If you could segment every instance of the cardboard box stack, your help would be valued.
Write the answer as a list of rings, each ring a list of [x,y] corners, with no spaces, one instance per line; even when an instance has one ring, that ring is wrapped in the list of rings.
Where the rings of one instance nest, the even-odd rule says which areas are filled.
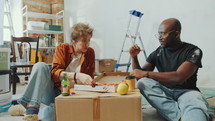
[[[75,94],[68,96],[63,96],[61,95],[55,98],[56,116],[56,121],[110,121],[142,121],[141,95],[137,89],[134,91],[130,92],[129,91],[127,95],[120,95],[117,93],[103,93],[87,91],[75,91]],[[120,83],[122,78],[125,78],[128,73],[118,72],[109,72],[111,73],[106,73],[102,76],[97,77],[99,78],[94,79],[99,82],[103,82],[107,83],[108,81],[107,80],[111,81],[109,83],[115,82],[116,83]],[[74,91],[73,88],[72,91]]]

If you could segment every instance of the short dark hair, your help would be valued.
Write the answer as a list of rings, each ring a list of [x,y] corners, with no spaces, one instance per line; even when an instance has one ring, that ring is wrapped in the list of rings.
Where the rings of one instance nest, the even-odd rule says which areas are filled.
[[[181,24],[179,20],[177,19],[175,19],[175,22],[174,27],[177,31],[181,32]]]

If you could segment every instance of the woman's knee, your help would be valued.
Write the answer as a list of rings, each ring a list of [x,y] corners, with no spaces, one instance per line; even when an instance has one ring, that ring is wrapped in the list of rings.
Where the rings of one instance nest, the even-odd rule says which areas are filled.
[[[47,70],[45,71],[49,70],[49,66],[47,64],[43,62],[36,62],[38,63],[34,64],[33,69],[36,69],[41,71],[42,70]]]

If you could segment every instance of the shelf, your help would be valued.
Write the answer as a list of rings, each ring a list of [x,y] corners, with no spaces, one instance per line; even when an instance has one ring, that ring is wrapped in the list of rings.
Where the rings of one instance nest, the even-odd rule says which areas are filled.
[[[40,49],[55,49],[57,47],[52,46],[54,47],[38,47]],[[36,47],[32,47],[30,48],[35,49]]]
[[[39,49],[55,49],[57,47],[39,47]]]
[[[40,18],[53,19],[59,19],[63,18],[63,15],[59,15],[55,14],[57,15],[53,14],[42,13],[30,12],[25,12],[23,15],[23,17],[27,17]],[[63,10],[61,11],[58,13],[63,12]]]
[[[24,33],[31,33],[44,34],[60,34],[64,32],[62,31],[57,31],[43,30],[24,30]]]
[[[64,34],[64,30],[59,31],[49,30],[44,30],[44,25],[36,24],[28,24],[29,21],[40,22],[44,21],[43,19],[47,20],[47,22],[45,23],[50,24],[48,23],[53,22],[53,25],[61,25],[63,29],[64,23],[64,10],[62,10],[57,13],[53,14],[36,12],[28,11],[28,7],[26,4],[22,9],[23,23],[23,27],[27,29],[22,30],[24,31],[22,32],[26,34],[26,36],[33,36],[30,34],[38,34],[39,36],[42,35],[48,35],[47,37],[49,42],[53,43],[51,44],[46,44],[48,47],[38,47],[38,49],[44,51],[42,50],[47,51],[48,54],[52,54],[50,55],[53,56],[55,49],[56,48],[54,43],[58,43],[59,36],[61,36],[61,34]],[[54,40],[53,37],[50,35],[47,34],[53,34],[54,36]],[[47,45],[52,45],[54,46],[49,46]],[[41,18],[41,20],[39,19],[36,18]],[[43,37],[44,39],[46,38],[44,37]],[[51,38],[51,42],[50,40]],[[46,61],[48,61],[47,59]]]

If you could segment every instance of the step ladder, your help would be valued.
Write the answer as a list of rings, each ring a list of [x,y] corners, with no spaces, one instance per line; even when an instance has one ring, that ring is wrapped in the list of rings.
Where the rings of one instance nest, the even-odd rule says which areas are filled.
[[[143,15],[144,14],[140,12],[135,10],[130,10],[129,13],[130,14],[130,18],[128,24],[126,33],[122,47],[119,57],[119,58],[116,65],[115,66],[115,71],[117,72],[120,66],[121,67],[125,66],[127,67],[126,71],[127,73],[131,64],[131,57],[129,53],[129,52],[128,48],[129,49],[131,46],[136,44],[136,40],[138,37],[139,41],[139,42],[141,46],[141,50],[143,53],[145,58],[147,58],[146,51],[145,53],[144,45],[142,41],[142,39],[138,30],[139,30],[140,22],[141,22],[141,18]],[[128,61],[125,63],[121,63],[122,57],[126,52],[128,57],[129,54]],[[131,45],[130,43],[129,47],[125,48],[125,46],[128,40],[129,42],[130,41]],[[132,23],[134,23],[137,25],[132,28]],[[133,29],[134,33],[133,34],[131,29]],[[126,48],[127,50],[125,50]],[[134,20],[135,19],[137,20]]]
[[[7,21],[4,21],[4,28],[3,26],[4,30],[9,29],[11,37],[12,36],[16,35],[15,34],[13,25],[11,12],[10,5],[10,1],[9,0],[5,0],[4,3],[4,16],[6,16],[6,19],[3,20],[6,20],[7,18]],[[5,25],[6,22],[9,22],[7,24],[9,25]]]
[[[11,43],[11,36],[15,36],[15,34],[13,24],[12,18],[10,5],[10,1],[9,0],[5,0],[3,1],[4,3],[4,15],[3,26],[4,24],[3,29],[3,40],[4,42],[8,42]],[[6,36],[5,38],[6,33],[8,38],[6,39],[5,40]],[[18,52],[18,50],[19,49],[15,50],[16,52],[17,54]],[[18,53],[17,56],[16,54],[17,58],[19,58],[19,57]],[[18,48],[17,45],[16,46],[15,44],[16,48]],[[6,31],[9,30],[9,32]]]

